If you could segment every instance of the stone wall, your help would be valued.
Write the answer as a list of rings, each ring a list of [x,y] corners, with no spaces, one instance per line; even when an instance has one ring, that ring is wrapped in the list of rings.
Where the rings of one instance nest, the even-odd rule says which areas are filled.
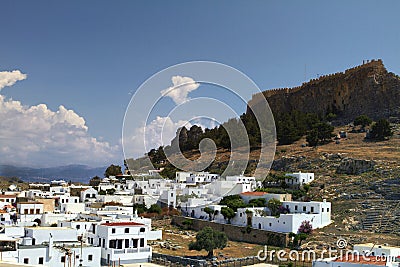
[[[188,220],[192,221],[190,228],[197,231],[201,230],[205,227],[209,226],[216,230],[224,232],[227,236],[229,240],[236,241],[252,243],[264,245],[268,245],[280,247],[287,247],[289,242],[289,235],[285,233],[279,233],[245,227],[232,225],[228,224],[223,224],[181,216],[174,216],[171,223],[180,226],[184,227],[183,221]]]
[[[400,115],[400,78],[396,75],[387,71],[381,60],[373,60],[342,72],[322,76],[317,79],[313,79],[305,83],[298,87],[277,89],[264,91],[263,94],[269,103],[271,110],[275,113],[289,112],[293,110],[298,110],[305,113],[310,113],[325,114],[332,111],[338,115],[341,122],[350,122],[359,115],[365,114],[374,119],[382,118],[397,117]],[[260,96],[255,94],[248,104],[248,111],[252,108],[257,106],[258,100]]]

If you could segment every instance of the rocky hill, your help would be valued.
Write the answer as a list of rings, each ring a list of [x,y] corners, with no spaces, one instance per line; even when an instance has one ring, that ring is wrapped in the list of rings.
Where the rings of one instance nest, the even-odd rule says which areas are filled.
[[[388,72],[381,59],[364,62],[362,65],[338,73],[322,76],[317,79],[313,79],[297,87],[291,88],[284,88],[264,91],[263,94],[267,100],[274,114],[290,112],[296,110],[305,113],[315,113],[323,115],[331,112],[337,114],[339,124],[351,122],[356,117],[361,114],[365,114],[374,119],[395,117],[399,119],[400,111],[400,77],[393,73]],[[255,94],[248,104],[249,107],[256,107],[259,100],[260,95]]]

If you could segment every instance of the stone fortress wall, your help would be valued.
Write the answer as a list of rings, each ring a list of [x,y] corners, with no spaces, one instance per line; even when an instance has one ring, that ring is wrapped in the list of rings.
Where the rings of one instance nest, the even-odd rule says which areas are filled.
[[[290,88],[281,88],[265,91],[262,93],[269,103],[271,110],[275,113],[280,113],[289,112],[293,110],[298,110],[302,112],[324,114],[331,112],[337,114],[340,120],[344,122],[350,122],[357,116],[361,114],[365,114],[375,119],[382,118],[387,118],[393,116],[398,117],[400,113],[400,78],[396,75],[387,71],[381,59],[375,60],[367,60],[361,65],[348,69],[343,72],[339,72],[332,74],[324,75],[296,87]],[[249,102],[248,106],[254,108],[259,101],[260,94],[255,94]]]

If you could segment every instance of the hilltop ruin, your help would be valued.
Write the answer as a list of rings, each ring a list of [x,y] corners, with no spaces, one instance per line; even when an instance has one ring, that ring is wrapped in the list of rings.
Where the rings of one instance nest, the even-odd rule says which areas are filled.
[[[315,113],[324,115],[330,112],[337,114],[338,118],[338,122],[343,123],[349,122],[359,115],[365,114],[374,119],[395,117],[400,118],[400,77],[387,71],[381,59],[376,60],[366,60],[363,64],[344,71],[319,77],[318,79],[312,79],[308,82],[304,83],[300,86],[292,88],[283,88],[264,91],[263,94],[267,100],[274,114],[289,112],[296,110],[306,113]],[[255,107],[259,101],[260,94],[255,94],[247,105],[250,107]]]

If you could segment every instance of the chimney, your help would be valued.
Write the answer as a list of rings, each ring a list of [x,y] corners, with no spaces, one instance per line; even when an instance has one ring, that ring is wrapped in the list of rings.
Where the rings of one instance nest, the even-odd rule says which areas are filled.
[[[51,259],[53,255],[53,237],[51,233],[49,233],[49,243],[48,254],[48,258]]]

